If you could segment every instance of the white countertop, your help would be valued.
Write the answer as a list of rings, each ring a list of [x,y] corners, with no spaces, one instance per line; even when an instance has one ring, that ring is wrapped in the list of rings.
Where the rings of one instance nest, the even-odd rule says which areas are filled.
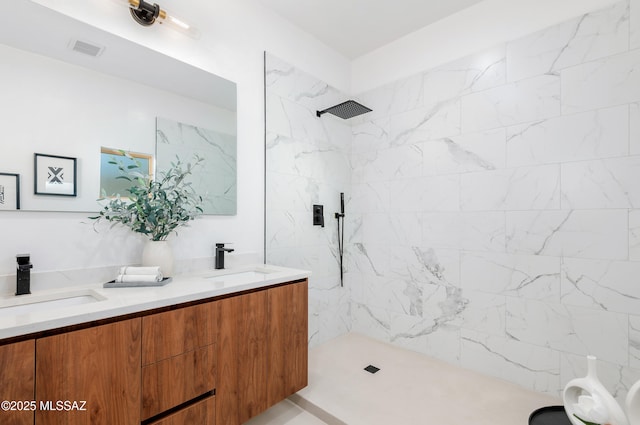
[[[103,288],[103,283],[99,283],[33,292],[31,295],[0,297],[0,339],[18,336],[98,320],[199,300],[265,287],[309,277],[311,272],[303,270],[260,264],[255,264],[222,270],[211,270],[176,276],[167,285],[160,287],[118,288]],[[29,304],[66,297],[81,297],[87,295],[100,299],[98,301],[77,305],[38,309],[11,315],[1,315],[2,308],[16,303]]]

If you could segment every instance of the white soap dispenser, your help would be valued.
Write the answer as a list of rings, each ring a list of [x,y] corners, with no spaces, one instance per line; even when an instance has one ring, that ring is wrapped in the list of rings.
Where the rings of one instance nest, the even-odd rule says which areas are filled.
[[[585,420],[599,424],[618,425],[630,425],[623,410],[613,397],[602,384],[597,377],[596,366],[596,356],[587,356],[588,370],[586,377],[571,380],[566,386],[563,393],[564,408],[569,418],[573,425],[586,425],[575,416],[576,414]],[[640,425],[633,422],[632,425]]]

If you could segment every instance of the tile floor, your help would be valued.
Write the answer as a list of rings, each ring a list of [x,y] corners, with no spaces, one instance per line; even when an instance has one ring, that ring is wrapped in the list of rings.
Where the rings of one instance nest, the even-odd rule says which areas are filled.
[[[265,412],[245,423],[245,425],[327,425],[327,424],[310,413],[300,407],[289,400],[285,400],[274,406]]]
[[[457,367],[429,357],[368,338],[351,332],[310,350],[309,358],[309,386],[248,423],[250,425],[375,425],[436,423],[442,425],[457,425],[463,423],[478,425],[527,425],[530,412],[540,407],[561,404],[561,400],[547,395],[530,391],[511,383]],[[379,367],[380,371],[372,375],[362,369],[370,364]]]

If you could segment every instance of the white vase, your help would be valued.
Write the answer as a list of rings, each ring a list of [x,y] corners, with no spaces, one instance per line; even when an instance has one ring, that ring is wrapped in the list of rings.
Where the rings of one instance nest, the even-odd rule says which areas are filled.
[[[163,277],[169,277],[173,276],[173,270],[174,264],[173,253],[170,245],[165,241],[147,241],[144,247],[142,255],[142,266],[159,266]]]
[[[626,399],[626,404],[627,414],[630,425],[640,425],[640,380],[631,387]]]
[[[606,423],[612,425],[629,425],[624,411],[621,407],[600,381],[597,376],[596,365],[597,358],[593,356],[587,356],[588,368],[588,374],[584,377],[571,380],[566,386],[563,393],[564,408],[571,422],[575,425],[585,425],[574,416],[575,410],[575,405],[579,403],[579,398],[582,396],[596,397],[603,406],[608,416]]]

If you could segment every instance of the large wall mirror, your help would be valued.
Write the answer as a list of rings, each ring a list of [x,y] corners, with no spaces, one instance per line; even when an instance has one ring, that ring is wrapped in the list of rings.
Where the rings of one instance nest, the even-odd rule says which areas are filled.
[[[76,20],[28,0],[13,0],[6,4],[0,19],[0,121],[1,136],[0,173],[20,175],[20,209],[39,211],[96,211],[101,190],[101,152],[123,150],[147,155],[158,173],[177,156],[187,161],[196,153],[206,159],[193,184],[206,199],[205,214],[236,214],[236,85],[232,82]],[[65,196],[56,185],[60,181],[74,185],[75,195]],[[13,185],[7,185],[7,191],[13,191]]]

